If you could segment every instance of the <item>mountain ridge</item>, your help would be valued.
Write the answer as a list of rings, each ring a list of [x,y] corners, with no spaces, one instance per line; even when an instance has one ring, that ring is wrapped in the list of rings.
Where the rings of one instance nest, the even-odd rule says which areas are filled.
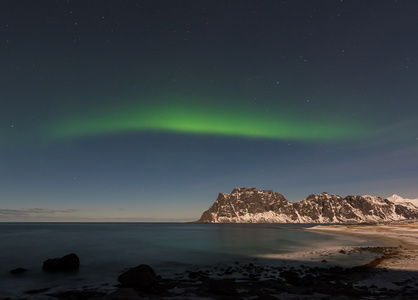
[[[410,199],[404,198],[396,194],[393,194],[393,195],[387,198],[389,200],[395,203],[400,204],[408,205],[411,204],[417,207],[418,207],[418,198],[414,199]]]
[[[411,203],[391,201],[377,196],[347,196],[343,198],[338,195],[331,195],[325,192],[318,195],[311,194],[306,199],[292,203],[286,200],[284,196],[271,190],[260,190],[254,187],[244,188],[234,188],[230,194],[220,193],[211,207],[203,213],[197,223],[320,223],[374,223],[418,219],[418,207]]]

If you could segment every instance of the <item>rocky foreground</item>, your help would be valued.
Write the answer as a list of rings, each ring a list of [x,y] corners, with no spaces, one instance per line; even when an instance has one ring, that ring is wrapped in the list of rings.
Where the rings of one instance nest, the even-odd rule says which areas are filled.
[[[146,265],[141,265],[131,269],[120,275],[118,279],[120,284],[114,287],[114,291],[105,291],[101,288],[88,288],[73,290],[51,292],[46,288],[26,292],[27,299],[64,299],[68,300],[95,299],[111,300],[122,299],[130,300],[143,299],[339,299],[388,299],[404,299],[413,298],[418,288],[417,278],[396,282],[400,289],[379,288],[375,285],[369,285],[360,283],[380,272],[390,272],[388,271],[378,271],[375,267],[385,260],[394,258],[398,255],[399,249],[384,247],[367,247],[353,249],[349,252],[340,254],[349,255],[359,251],[367,251],[380,254],[380,257],[365,265],[351,268],[344,268],[337,266],[327,266],[326,257],[322,261],[323,267],[310,267],[305,265],[282,267],[268,266],[258,260],[244,265],[237,262],[233,265],[208,269],[191,269],[182,274],[177,274],[175,278],[160,278],[151,267]],[[394,278],[398,277],[394,273]]]
[[[111,300],[168,299],[333,299],[417,299],[418,283],[418,225],[403,225],[401,226],[384,226],[320,227],[315,229],[349,232],[353,230],[355,234],[372,234],[376,238],[383,238],[389,246],[379,246],[344,248],[327,251],[311,251],[312,257],[294,257],[285,261],[256,259],[247,263],[236,262],[230,265],[191,269],[170,278],[161,278],[153,268],[147,265],[141,265],[127,270],[118,277],[119,284],[115,286],[86,287],[72,290],[43,289],[27,291],[25,295],[18,299],[63,299],[70,300],[93,299]],[[375,255],[374,259],[360,266],[348,268],[332,265],[332,257],[339,256],[349,258],[362,253],[371,253]]]

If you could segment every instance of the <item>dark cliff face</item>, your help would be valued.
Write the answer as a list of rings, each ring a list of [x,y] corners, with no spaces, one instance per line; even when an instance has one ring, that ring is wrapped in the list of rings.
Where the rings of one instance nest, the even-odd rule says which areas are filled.
[[[288,202],[282,195],[269,190],[259,190],[255,188],[234,188],[230,194],[220,193],[211,208],[204,212],[198,222],[252,222],[289,223],[350,223],[391,221],[418,218],[418,208],[404,206],[396,204],[386,199],[372,196],[348,196],[344,198],[337,195],[331,195],[324,193],[317,195],[310,195],[304,200],[294,203]]]
[[[289,204],[289,202],[280,194],[269,191],[262,191],[255,188],[234,188],[230,194],[219,193],[218,197],[210,209],[204,212],[198,222],[206,223],[215,222],[220,218],[225,218],[236,217],[247,214],[253,214],[262,213],[266,211],[273,211]]]

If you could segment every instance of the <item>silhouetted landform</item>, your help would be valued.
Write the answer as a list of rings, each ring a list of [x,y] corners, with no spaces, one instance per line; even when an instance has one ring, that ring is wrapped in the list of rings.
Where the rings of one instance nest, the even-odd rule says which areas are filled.
[[[122,274],[118,277],[118,281],[125,286],[132,286],[142,288],[146,288],[155,285],[159,280],[159,279],[154,270],[148,265],[143,264],[133,268],[132,268]]]
[[[76,254],[72,253],[59,258],[47,259],[43,264],[43,270],[48,271],[54,272],[73,271],[78,269],[80,265],[80,261],[78,256]]]
[[[19,267],[18,268],[11,270],[10,269],[10,274],[22,274],[28,271],[29,270]]]
[[[348,196],[344,198],[337,195],[330,195],[326,193],[322,193],[318,195],[310,195],[305,199],[298,202],[292,203],[285,199],[281,194],[268,190],[261,190],[254,188],[234,188],[230,194],[224,193],[219,193],[218,197],[211,207],[203,213],[201,217],[197,222],[202,223],[339,223],[343,224],[372,223],[376,223],[417,219],[418,217],[418,207],[409,202],[397,202],[374,196]]]

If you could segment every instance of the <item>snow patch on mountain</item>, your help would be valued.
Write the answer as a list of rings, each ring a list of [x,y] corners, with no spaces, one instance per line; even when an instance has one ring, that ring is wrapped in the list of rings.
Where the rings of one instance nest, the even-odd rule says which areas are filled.
[[[410,199],[404,198],[396,194],[394,194],[386,199],[396,204],[398,204],[410,206],[410,204],[411,204],[417,208],[418,208],[418,198],[414,199]]]
[[[224,193],[219,193],[218,197],[211,207],[203,213],[201,218],[196,222],[207,223],[366,223],[373,223],[397,221],[413,219],[418,219],[418,207],[409,202],[400,200],[399,198],[395,201],[369,195],[363,196],[348,196],[344,198],[337,195],[330,195],[326,193],[322,193],[318,195],[310,195],[305,199],[295,203],[291,203],[284,198],[281,194],[268,190],[259,190],[255,188],[234,188],[230,194]]]

